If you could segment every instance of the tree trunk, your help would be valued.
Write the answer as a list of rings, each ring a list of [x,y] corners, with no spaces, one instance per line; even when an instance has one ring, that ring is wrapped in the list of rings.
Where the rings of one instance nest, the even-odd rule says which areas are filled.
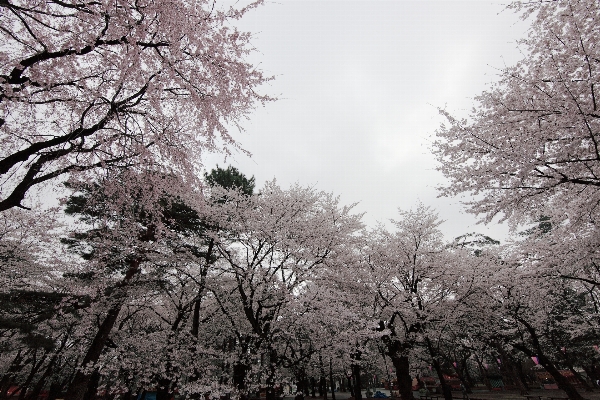
[[[90,364],[97,362],[103,350],[107,340],[115,324],[125,300],[124,298],[120,298],[109,309],[105,318],[98,330],[81,364],[81,368],[85,368]],[[79,369],[68,388],[65,400],[85,400],[91,381],[92,374],[87,374]],[[129,268],[122,282],[118,285],[117,289],[120,289],[128,285],[131,280],[139,270],[141,260],[136,258],[130,262]]]
[[[360,378],[361,371],[360,364],[357,363],[352,365],[352,370],[354,378],[354,396],[355,400],[362,400],[362,396],[361,377]]]
[[[48,396],[47,400],[55,400],[60,396],[61,392],[61,386],[60,384],[56,382],[52,382],[50,385]]]
[[[40,377],[30,393],[27,394],[26,399],[29,400],[33,400],[37,399],[43,388],[45,384],[47,379],[53,371],[54,364],[57,358],[58,354],[56,352],[50,361],[41,377]]]
[[[599,379],[600,381],[600,375],[594,365],[583,365],[582,367],[586,373],[589,378],[591,379],[594,384],[594,388],[598,388],[596,383]]]
[[[46,351],[39,362],[36,362],[36,358],[37,350],[34,354],[33,360],[30,372],[27,377],[21,388],[18,398],[18,400],[24,400],[27,394],[27,392],[31,383],[47,357],[48,353]]]
[[[492,391],[492,387],[488,377],[487,372],[484,367],[482,362],[477,358],[476,357],[476,361],[478,365],[479,369],[483,382],[488,390],[488,391]]]
[[[409,360],[407,356],[394,356],[390,355],[391,360],[396,372],[396,378],[398,382],[399,392],[401,400],[414,400],[414,397],[412,389],[412,380],[410,374],[410,367]]]
[[[563,376],[549,359],[542,353],[541,348],[538,344],[537,336],[532,335],[533,341],[537,349],[537,355],[529,348],[519,343],[513,345],[513,346],[527,355],[527,356],[532,357],[537,356],[540,364],[550,374],[557,384],[558,388],[565,392],[570,400],[585,400],[578,392],[574,386]]]
[[[329,364],[329,375],[331,390],[332,400],[336,400],[335,391],[335,384],[333,376],[332,365],[332,360],[330,357]]]
[[[510,377],[514,385],[518,387],[520,391],[520,395],[525,395],[529,394],[516,369],[516,365],[510,357],[505,351],[500,344],[496,344],[495,347],[498,351],[500,355],[502,363],[506,371]]]
[[[205,255],[205,264],[203,270],[201,270],[201,277],[200,284],[198,290],[198,296],[194,303],[194,308],[193,313],[191,333],[194,338],[198,337],[199,330],[200,316],[200,307],[202,299],[205,286],[205,281],[208,270],[208,268],[211,263],[211,258],[214,246],[214,239],[211,238],[208,245],[208,248]]]
[[[322,356],[320,353],[319,356],[320,371],[319,390],[319,395],[325,400],[327,400],[327,388],[326,379],[323,361]]]
[[[445,400],[451,400],[453,399],[452,395],[451,388],[447,383],[443,375],[443,370],[442,372],[441,366],[438,359],[434,357],[432,362],[434,369],[435,369],[439,379],[443,395]]]
[[[28,400],[34,400],[38,397],[45,385],[47,380],[51,375],[54,371],[55,364],[57,360],[59,355],[62,351],[68,342],[68,338],[71,332],[71,329],[69,329],[68,333],[62,341],[59,348],[55,351],[46,368],[44,372],[34,387],[30,395],[26,396]]]
[[[169,392],[171,384],[171,380],[167,378],[162,378],[158,380],[158,386],[156,396],[156,400],[168,400],[170,396],[169,397]]]
[[[278,355],[275,349],[271,348],[269,351],[269,360],[268,375],[266,381],[266,400],[276,400],[275,383],[275,379],[277,370],[278,360]]]
[[[4,400],[8,398],[8,391],[13,383],[15,374],[24,368],[24,364],[22,364],[24,357],[21,353],[21,350],[19,350],[14,358],[11,363],[6,373],[2,377],[0,381],[0,399]]]
[[[97,390],[100,380],[100,374],[98,370],[94,370],[89,380],[86,392],[84,398],[84,400],[94,400],[96,397]]]
[[[588,392],[592,392],[593,388],[590,384],[580,373],[575,370],[573,364],[570,364],[568,367],[569,369],[582,385],[583,386],[585,391]]]
[[[234,387],[243,392],[246,388],[245,382],[248,369],[246,365],[240,362],[236,362],[233,366],[233,379]]]
[[[522,319],[518,319],[526,328],[531,338],[531,341],[535,350],[532,350],[524,344],[520,343],[513,343],[513,346],[527,355],[527,356],[532,357],[537,356],[540,363],[556,382],[559,389],[563,390],[566,393],[570,400],[585,400],[578,392],[574,386],[560,373],[553,363],[547,358],[542,350],[537,333],[534,327],[526,321]]]
[[[558,387],[565,392],[570,400],[585,400],[578,392],[574,386],[562,375],[554,365],[546,356],[542,354],[538,354],[538,359],[540,363],[553,378],[556,382]]]
[[[455,367],[455,371],[464,389],[464,393],[470,394],[472,392],[470,383],[465,379],[465,377],[462,372],[460,367],[457,361],[457,367]]]
[[[118,304],[113,305],[109,310],[94,338],[82,362],[81,367],[85,368],[89,364],[95,363],[99,358],[111,331],[117,319],[122,307],[123,302],[119,300]],[[79,370],[76,374],[68,388],[65,400],[85,400],[86,396],[91,380],[92,375]]]

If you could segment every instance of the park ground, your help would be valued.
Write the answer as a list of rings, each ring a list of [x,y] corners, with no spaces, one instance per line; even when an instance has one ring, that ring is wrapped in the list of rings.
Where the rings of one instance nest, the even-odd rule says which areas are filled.
[[[467,396],[469,399],[490,400],[546,400],[567,399],[567,395],[561,390],[531,389],[527,397],[520,394],[518,390],[505,390],[501,391],[475,390]],[[580,391],[583,397],[590,400],[600,400],[600,391],[588,392]],[[335,392],[336,400],[347,400],[352,398],[350,392]],[[464,399],[462,392],[455,391],[453,394],[453,399],[460,400]],[[373,391],[378,390],[390,397],[390,391],[382,388],[378,388]],[[283,400],[293,400],[295,396],[285,396]],[[414,392],[415,400],[420,398],[419,392]],[[314,398],[310,395],[305,397],[305,400],[310,400]],[[363,399],[366,399],[365,391],[362,392]],[[331,400],[331,394],[328,394],[328,400]],[[322,397],[316,396],[315,399],[322,399]],[[439,396],[438,399],[443,400],[443,396]]]

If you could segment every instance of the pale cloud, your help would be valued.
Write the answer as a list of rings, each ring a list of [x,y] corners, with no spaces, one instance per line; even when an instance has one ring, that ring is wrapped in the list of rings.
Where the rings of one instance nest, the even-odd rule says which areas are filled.
[[[256,33],[253,42],[260,51],[250,59],[277,79],[263,90],[282,99],[259,109],[245,126],[247,133],[234,136],[254,155],[251,159],[239,154],[228,160],[249,175],[255,175],[259,184],[274,177],[283,185],[297,182],[338,194],[345,203],[360,202],[356,210],[366,212],[365,221],[370,225],[396,217],[398,207],[408,209],[419,201],[436,207],[446,222],[442,227],[448,239],[474,229],[500,238],[506,236],[506,227],[476,227],[474,217],[462,213],[459,199],[438,199],[435,187],[444,181],[429,150],[434,132],[441,122],[437,107],[446,107],[464,117],[473,105],[472,99],[494,80],[498,68],[516,62],[521,56],[513,41],[522,36],[526,26],[512,13],[503,10],[501,2],[407,1],[285,1],[269,3],[252,12],[242,23],[242,28]],[[207,168],[224,161],[220,155],[207,158]]]

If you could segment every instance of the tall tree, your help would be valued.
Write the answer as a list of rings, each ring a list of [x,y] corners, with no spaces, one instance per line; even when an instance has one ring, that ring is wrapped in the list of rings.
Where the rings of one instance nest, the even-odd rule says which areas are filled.
[[[277,369],[282,363],[277,351],[277,343],[288,338],[282,328],[295,318],[291,310],[298,297],[319,274],[319,270],[333,266],[350,251],[347,244],[357,230],[361,228],[360,215],[351,215],[351,207],[340,207],[336,198],[329,194],[295,186],[285,191],[272,182],[268,182],[258,195],[248,196],[238,190],[223,191],[216,197],[226,200],[214,203],[211,214],[218,218],[221,231],[216,245],[220,258],[216,266],[224,276],[217,287],[212,289],[237,344],[237,359],[233,367],[235,384],[240,390],[247,391],[253,374],[261,373],[265,378],[268,399],[274,399],[274,387]],[[261,371],[252,371],[252,365],[260,367]]]
[[[369,279],[375,299],[373,307],[386,350],[395,368],[401,396],[403,400],[413,400],[412,381],[410,374],[410,358],[416,347],[425,346],[430,354],[444,390],[444,395],[447,400],[453,399],[449,388],[445,383],[441,372],[440,357],[432,339],[427,335],[429,326],[443,314],[439,309],[444,307],[446,302],[456,295],[455,287],[463,270],[456,270],[460,264],[453,261],[452,254],[444,245],[439,227],[442,222],[434,211],[420,204],[415,210],[400,213],[402,219],[394,221],[397,231],[390,233],[383,229],[373,233],[366,251],[368,269],[370,273]]]
[[[259,103],[269,100],[254,90],[268,79],[244,59],[251,50],[250,35],[233,28],[231,24],[262,1],[257,1],[242,9],[223,10],[208,0],[190,2],[181,0],[136,2],[127,0],[107,0],[87,2],[50,0],[36,1],[7,0],[1,2],[0,37],[3,45],[0,51],[0,168],[1,184],[0,211],[22,206],[30,187],[68,173],[78,173],[97,168],[148,168],[179,175],[188,189],[198,187],[203,151],[226,149],[237,144],[225,125],[235,125]]]
[[[526,57],[514,66],[502,70],[499,82],[476,98],[477,105],[468,119],[457,119],[445,110],[440,110],[448,119],[448,125],[444,125],[438,130],[434,151],[441,165],[440,169],[451,182],[441,190],[443,195],[454,195],[467,192],[474,195],[467,204],[472,212],[485,215],[487,222],[501,212],[506,217],[527,217],[534,221],[545,215],[557,224],[564,220],[571,224],[598,221],[598,209],[596,205],[600,199],[600,152],[598,144],[600,137],[600,46],[600,33],[597,28],[600,23],[600,5],[596,2],[570,0],[545,2],[516,2],[510,7],[523,11],[524,17],[534,15],[528,38],[519,42],[525,49]]]

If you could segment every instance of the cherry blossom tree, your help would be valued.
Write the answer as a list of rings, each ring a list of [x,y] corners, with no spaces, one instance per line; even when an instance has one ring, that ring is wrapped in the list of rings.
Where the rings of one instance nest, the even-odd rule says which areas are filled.
[[[274,395],[273,389],[281,359],[277,353],[277,343],[282,341],[289,342],[284,328],[296,319],[291,311],[296,300],[311,282],[319,277],[319,270],[334,267],[349,250],[348,243],[357,230],[361,228],[360,215],[351,215],[351,207],[340,207],[336,198],[329,194],[316,192],[312,189],[295,186],[287,190],[280,189],[274,181],[265,185],[257,195],[247,196],[234,190],[216,196],[225,200],[214,204],[211,214],[220,221],[219,225],[222,230],[216,245],[220,258],[216,265],[224,277],[212,290],[238,346],[238,359],[233,367],[235,385],[241,390],[247,390],[249,383],[256,383],[263,375],[268,399]],[[260,365],[260,371],[252,371],[252,365]]]
[[[502,71],[499,82],[476,98],[477,104],[468,119],[455,118],[445,110],[440,110],[449,122],[438,130],[434,148],[441,170],[450,181],[442,190],[443,195],[469,194],[472,198],[467,203],[470,211],[482,215],[487,223],[500,214],[514,224],[536,224],[526,231],[528,237],[510,251],[512,260],[499,266],[495,282],[490,282],[490,296],[502,310],[493,321],[504,335],[495,339],[499,349],[508,353],[515,349],[529,356],[537,356],[539,361],[572,399],[581,397],[559,373],[557,365],[569,365],[564,338],[568,336],[571,344],[593,337],[590,321],[596,321],[598,238],[599,163],[598,136],[600,117],[598,110],[598,70],[600,66],[598,26],[600,19],[600,7],[598,2],[570,1],[513,3],[510,7],[533,19],[528,38],[521,41],[527,58],[515,65]]]
[[[219,221],[204,215],[206,198],[191,194],[183,198],[153,190],[146,190],[155,178],[152,173],[137,173],[126,169],[118,174],[108,174],[103,181],[92,183],[71,181],[68,186],[75,192],[65,203],[67,213],[78,217],[79,222],[72,221],[61,230],[56,218],[44,218],[40,223],[41,212],[13,208],[1,214],[0,256],[3,260],[0,277],[5,284],[0,291],[0,335],[7,340],[1,359],[0,393],[6,393],[11,384],[19,384],[23,396],[32,397],[46,386],[68,388],[67,397],[75,398],[93,395],[98,389],[110,393],[135,393],[141,388],[160,386],[159,395],[166,397],[177,386],[182,394],[217,394],[216,366],[225,361],[220,350],[219,325],[214,317],[219,311],[214,301],[210,310],[210,294],[206,288],[216,253],[211,253]],[[246,183],[244,190],[251,192],[253,183],[233,168],[211,172],[211,185],[227,184],[227,178]],[[57,253],[59,236],[73,254]],[[178,186],[176,177],[163,175],[159,179],[168,182],[167,186]],[[146,368],[140,370],[135,360],[147,360]],[[123,181],[137,185],[114,185]],[[222,199],[218,196],[213,204],[218,204]],[[48,210],[43,217],[52,216]]]
[[[559,388],[565,391],[570,399],[581,399],[582,397],[568,380],[560,374],[558,366],[565,363],[560,351],[564,347],[569,347],[578,341],[577,328],[589,324],[585,319],[573,297],[565,283],[557,280],[537,277],[535,269],[516,267],[510,268],[511,273],[507,273],[509,268],[503,266],[495,280],[488,296],[486,296],[488,313],[493,319],[488,326],[493,328],[487,332],[492,342],[517,349],[528,357],[535,357],[556,382]]]
[[[437,131],[434,152],[440,164],[440,169],[451,182],[440,191],[446,197],[468,192],[473,197],[466,203],[472,212],[484,215],[486,222],[498,214],[522,220],[525,215],[532,222],[543,216],[550,217],[557,225],[566,220],[570,224],[596,222],[598,215],[600,154],[598,148],[598,135],[600,120],[598,93],[600,64],[600,34],[596,28],[600,22],[600,5],[596,2],[574,0],[564,1],[514,3],[509,7],[522,11],[525,17],[534,15],[528,38],[521,41],[526,57],[519,63],[502,71],[499,82],[475,99],[477,103],[468,119],[457,119],[445,110],[440,110],[449,122]]]
[[[444,377],[447,365],[452,365],[453,360],[448,363],[451,351],[460,347],[457,331],[462,332],[462,323],[470,313],[465,301],[476,293],[481,273],[489,261],[489,256],[484,256],[486,248],[495,243],[493,239],[477,234],[464,235],[448,245],[444,242],[439,227],[442,222],[436,212],[420,203],[414,210],[400,212],[400,219],[394,222],[396,232],[389,232],[382,227],[370,234],[367,245],[363,250],[364,261],[361,278],[368,284],[366,289],[372,297],[371,304],[364,308],[363,315],[375,322],[381,342],[395,369],[401,397],[411,399],[413,395],[411,374],[428,366],[438,376],[445,399],[452,399],[451,389]]]
[[[268,79],[243,59],[251,51],[250,34],[239,32],[231,24],[262,2],[257,1],[244,8],[223,10],[212,1],[150,1],[108,0],[87,2],[48,0],[30,1],[6,0],[1,2],[0,95],[0,212],[13,207],[24,207],[26,194],[33,186],[65,174],[80,174],[98,168],[138,168],[179,175],[187,189],[198,188],[203,151],[227,150],[237,145],[227,128],[237,125],[257,104],[270,99],[256,93],[256,88]],[[154,187],[163,181],[155,180]]]
[[[131,292],[141,287],[155,292],[157,284],[169,287],[167,275],[174,275],[173,270],[177,270],[185,276],[197,278],[201,285],[207,266],[203,250],[206,242],[203,235],[204,225],[198,213],[186,205],[181,197],[172,197],[166,193],[159,194],[156,190],[146,190],[155,178],[152,174],[137,174],[125,170],[121,174],[107,177],[106,181],[91,185],[84,183],[72,187],[78,191],[67,200],[66,208],[67,213],[78,215],[83,223],[82,228],[63,240],[74,250],[78,252],[86,262],[74,276],[93,281],[96,295],[97,320],[101,321],[97,327],[90,327],[82,352],[83,356],[65,397],[72,399],[84,398],[87,393],[94,394],[99,376],[97,365],[122,311],[131,298]],[[172,314],[164,313],[163,318],[169,327],[162,331],[168,339],[172,336],[164,332],[177,332],[182,320],[189,315],[197,298],[204,292],[196,287],[196,295],[181,297]],[[137,185],[113,185],[123,177],[128,183],[137,180]],[[178,290],[181,296],[187,293],[187,286],[179,283]],[[163,176],[159,179],[175,184],[174,177]],[[183,269],[189,269],[192,263],[197,274],[192,275]]]
[[[409,400],[413,398],[410,371],[410,363],[411,353],[422,339],[427,325],[430,321],[431,311],[451,293],[444,288],[445,275],[452,272],[446,256],[442,235],[438,227],[442,222],[434,211],[421,204],[415,210],[400,212],[401,220],[393,221],[398,231],[391,233],[382,228],[373,234],[366,254],[367,264],[365,269],[370,271],[369,280],[376,299],[373,307],[379,315],[373,315],[379,322],[379,329],[382,333],[382,340],[386,347],[386,352],[394,365],[402,399]]]

